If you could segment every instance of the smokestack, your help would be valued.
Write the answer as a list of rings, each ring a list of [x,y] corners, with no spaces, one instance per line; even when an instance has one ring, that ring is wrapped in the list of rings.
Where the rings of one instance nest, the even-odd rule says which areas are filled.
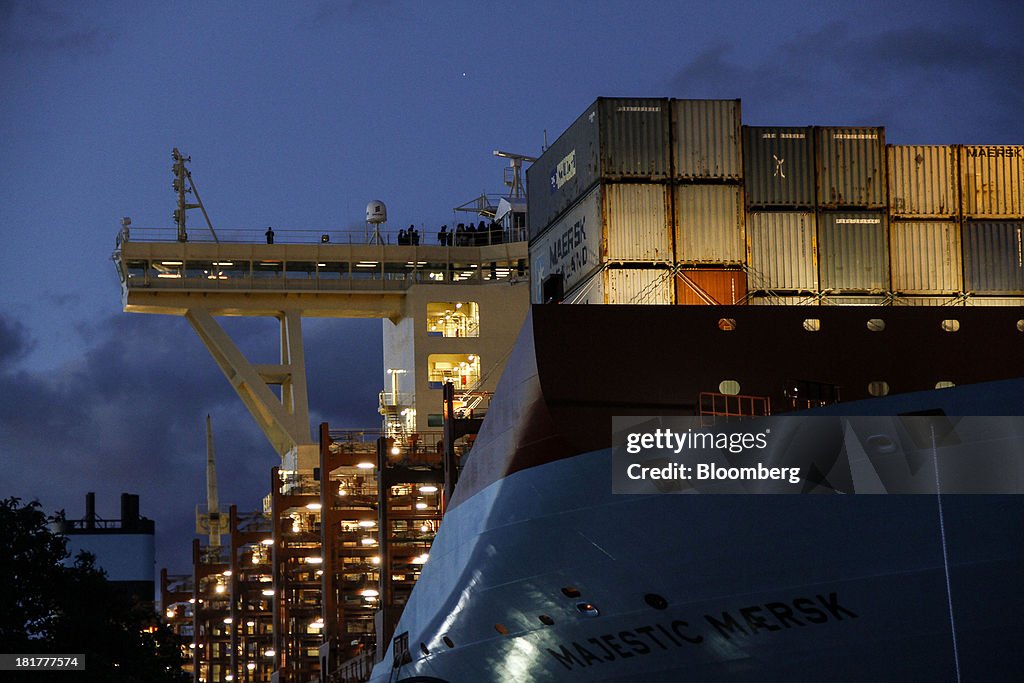
[[[122,493],[121,498],[121,524],[122,528],[129,528],[136,525],[139,520],[139,496],[134,494]]]
[[[95,512],[95,492],[88,492],[86,495],[86,528],[91,530],[95,528],[96,515]]]

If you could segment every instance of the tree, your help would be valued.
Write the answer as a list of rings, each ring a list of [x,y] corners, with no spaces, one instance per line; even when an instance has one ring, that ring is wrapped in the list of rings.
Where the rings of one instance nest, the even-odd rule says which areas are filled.
[[[9,561],[0,561],[0,652],[31,654],[85,654],[86,672],[75,676],[76,680],[123,682],[167,682],[188,680],[180,667],[183,662],[173,636],[160,624],[152,609],[134,602],[113,587],[90,553],[81,553],[70,566],[63,563],[69,557],[64,537],[53,532],[37,501],[22,505],[18,498],[0,500],[0,542],[8,549]],[[55,680],[66,680],[67,673],[59,672],[52,675]],[[49,680],[49,676],[34,673],[33,680]]]

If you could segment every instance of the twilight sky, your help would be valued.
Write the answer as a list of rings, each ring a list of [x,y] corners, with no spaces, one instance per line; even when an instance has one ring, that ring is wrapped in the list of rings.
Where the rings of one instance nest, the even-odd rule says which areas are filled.
[[[743,123],[754,125],[885,125],[888,143],[1024,144],[1023,9],[1017,1],[733,2],[434,2],[347,0],[332,2],[204,2],[0,0],[0,296],[0,497],[39,498],[45,509],[83,516],[85,491],[97,491],[99,515],[117,519],[120,492],[140,493],[142,514],[157,520],[157,565],[188,572],[195,505],[204,500],[204,415],[213,414],[222,506],[259,509],[276,457],[184,318],[123,314],[111,254],[121,216],[130,216],[137,227],[171,227],[174,204],[170,152],[175,145],[193,158],[190,168],[216,228],[345,228],[363,225],[367,200],[385,200],[393,229],[415,222],[432,228],[452,221],[452,208],[485,192],[500,192],[504,161],[490,156],[493,148],[538,155],[546,132],[552,142],[597,96],[742,98]],[[353,428],[377,426],[376,395],[384,382],[378,321],[307,321],[305,327],[313,422]],[[275,322],[249,319],[226,325],[254,361],[272,362],[276,353]]]

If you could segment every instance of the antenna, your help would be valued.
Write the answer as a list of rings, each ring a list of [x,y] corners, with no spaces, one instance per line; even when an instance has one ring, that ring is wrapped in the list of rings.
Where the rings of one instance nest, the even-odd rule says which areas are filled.
[[[177,241],[182,242],[187,242],[186,217],[186,211],[190,209],[199,208],[202,212],[215,243],[220,243],[211,221],[203,205],[196,186],[190,172],[184,164],[191,161],[191,157],[184,157],[176,147],[172,151],[173,166],[172,170],[175,177],[172,186],[177,195],[177,208],[174,212],[174,217],[177,229]],[[195,195],[196,203],[192,204],[188,203],[185,197],[189,192]]]
[[[513,198],[521,198],[525,197],[524,185],[522,179],[522,162],[525,161],[532,163],[538,161],[534,157],[497,150],[493,150],[493,155],[499,157],[510,159],[510,168],[506,170],[506,176],[505,183],[510,189],[509,195]]]

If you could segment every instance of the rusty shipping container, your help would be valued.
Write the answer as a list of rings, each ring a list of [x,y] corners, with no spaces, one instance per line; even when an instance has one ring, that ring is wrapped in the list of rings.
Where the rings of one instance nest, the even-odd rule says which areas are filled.
[[[822,291],[843,292],[880,292],[889,290],[889,261],[887,241],[886,218],[883,212],[822,212],[819,218],[818,233],[819,280]]]
[[[739,185],[689,184],[675,186],[675,261],[688,263],[742,263],[746,260],[742,190]]]
[[[895,217],[916,218],[954,218],[958,215],[959,201],[957,171],[957,148],[949,145],[888,145],[886,149],[890,214]]]
[[[751,290],[774,290],[812,292],[818,290],[818,276],[816,236],[816,214],[812,212],[752,212],[745,217],[748,243],[748,285]]]
[[[593,274],[565,296],[563,302],[569,304],[672,304],[674,299],[672,269],[668,268],[642,268],[615,266],[609,266]]]
[[[669,208],[668,185],[607,183],[596,186],[572,207],[547,230],[529,244],[532,301],[542,303],[544,282],[552,275],[561,275],[563,291],[570,291],[597,269],[608,263],[670,263],[672,258],[672,226]]]
[[[980,146],[964,145],[959,147],[962,216],[966,219],[1012,219],[1024,217],[1024,205],[1022,183],[1024,176],[1024,146]]]
[[[890,245],[892,288],[895,292],[907,294],[955,294],[962,290],[962,269],[960,231],[956,221],[891,221],[890,226]]]
[[[976,221],[963,224],[964,290],[976,294],[1000,294],[1019,295],[1024,294],[1024,245],[1022,241],[1023,221]]]
[[[817,203],[820,208],[881,208],[886,206],[887,196],[884,127],[816,127],[815,132],[817,175]]]
[[[683,305],[726,305],[745,304],[747,295],[747,277],[743,269],[680,269],[675,272],[675,294],[677,303]]]
[[[748,207],[814,208],[815,204],[815,170],[812,128],[762,127],[742,126],[743,147],[742,152],[746,201]]]
[[[742,179],[740,104],[738,100],[671,100],[672,146],[674,177],[681,180],[709,180],[738,181]]]
[[[527,170],[529,236],[532,240],[599,181],[668,181],[671,170],[670,132],[670,108],[668,99],[598,98]]]

